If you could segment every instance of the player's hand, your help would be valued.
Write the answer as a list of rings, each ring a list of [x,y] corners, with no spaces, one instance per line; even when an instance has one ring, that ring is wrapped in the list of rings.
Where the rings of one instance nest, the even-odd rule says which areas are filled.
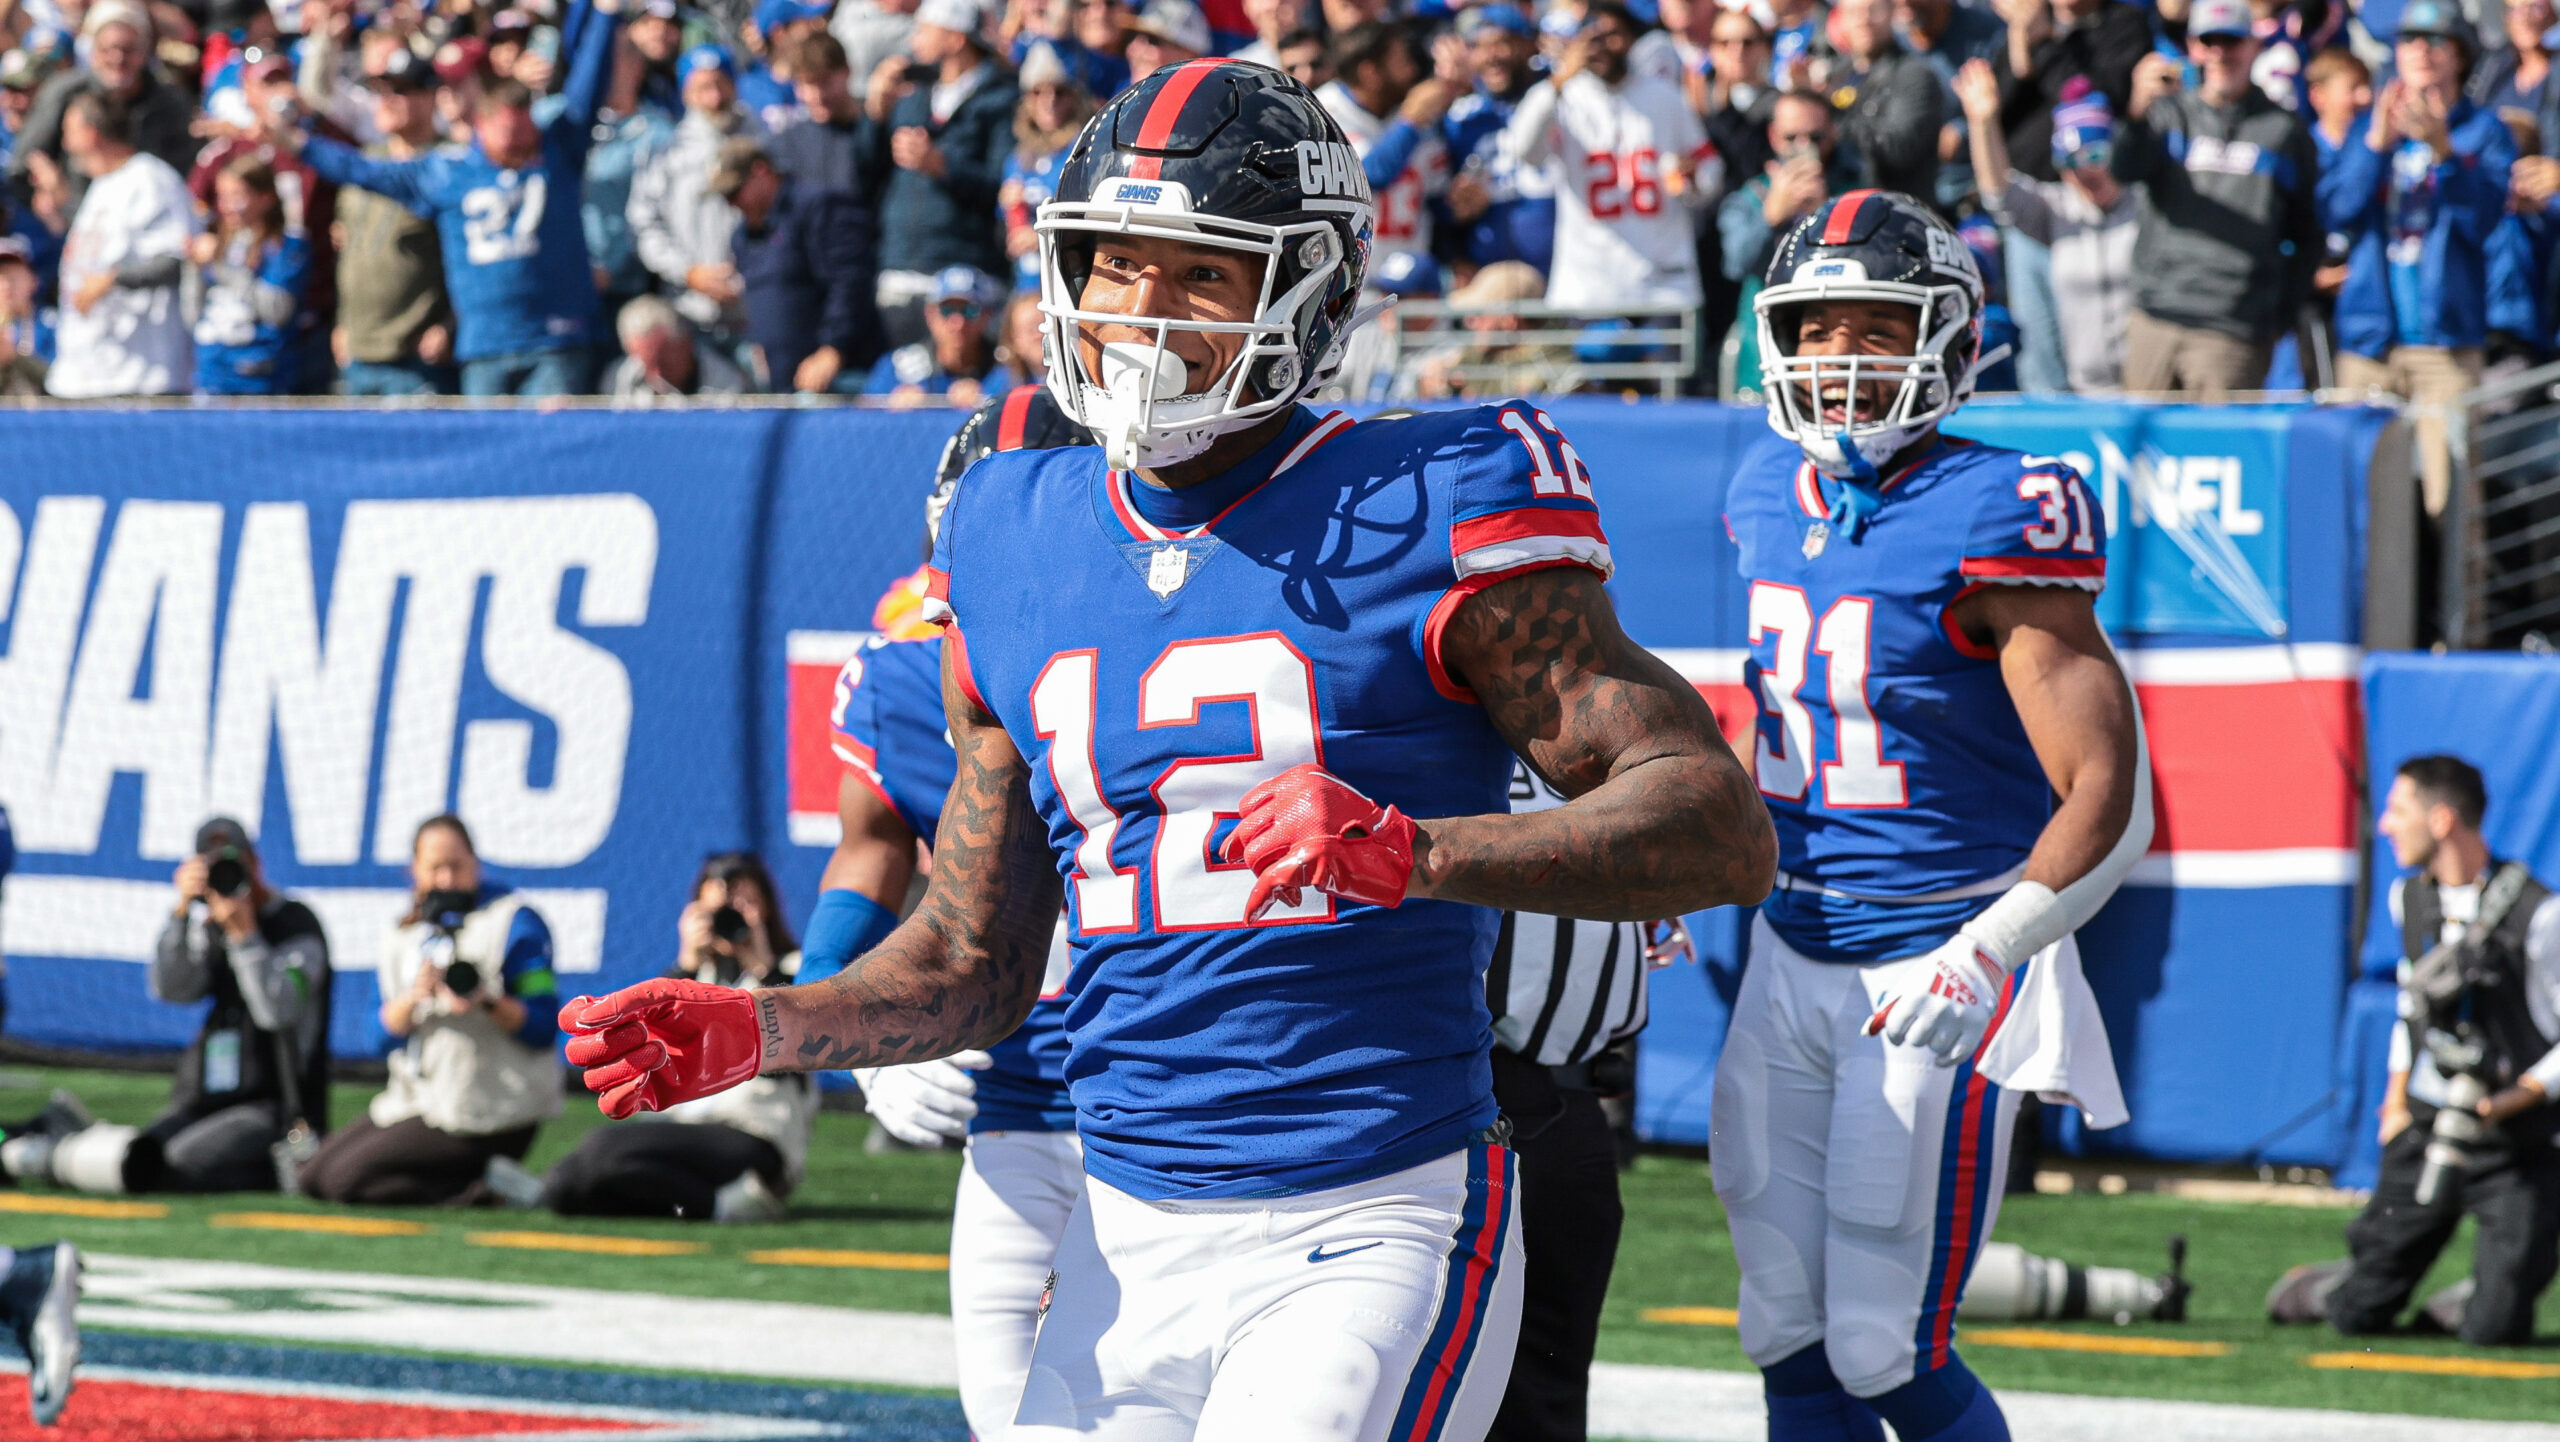
[[[565,1049],[568,1062],[584,1069],[586,1087],[599,1094],[599,1110],[620,1120],[644,1109],[655,1111],[726,1089],[758,1075],[759,1052],[756,992],[678,979],[655,979],[599,998],[577,997],[561,1008],[561,1021],[572,1036]]]
[[[1247,906],[1247,920],[1258,920],[1275,905],[1296,906],[1306,886],[1356,902],[1392,908],[1403,900],[1411,878],[1416,827],[1394,807],[1382,807],[1314,764],[1300,764],[1250,789],[1241,800],[1239,821],[1222,850],[1224,860],[1246,862],[1257,875]]]
[[[1972,1055],[1982,1041],[2007,981],[2008,970],[1969,936],[1959,933],[1928,956],[1932,967],[1926,987],[1888,997],[1865,1025],[1862,1035],[1883,1034],[1889,1043],[1924,1048],[1934,1053],[1940,1066],[1952,1065]]]
[[[866,1110],[889,1135],[912,1146],[935,1147],[943,1140],[962,1138],[977,1111],[975,1072],[992,1066],[992,1058],[984,1051],[966,1051],[935,1061],[891,1067],[856,1069],[853,1074],[864,1095]]]

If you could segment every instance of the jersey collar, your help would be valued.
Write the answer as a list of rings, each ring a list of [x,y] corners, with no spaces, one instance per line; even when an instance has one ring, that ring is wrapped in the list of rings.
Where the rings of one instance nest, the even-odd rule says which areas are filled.
[[[1796,471],[1794,491],[1799,508],[1810,518],[1820,520],[1828,517],[1832,507],[1827,497],[1832,489],[1844,484],[1821,475],[1810,461],[1801,461]],[[1926,451],[1885,478],[1877,488],[1879,494],[1889,493],[1896,485],[1927,463],[1951,450],[1974,444],[1969,440],[1940,434]]]
[[[1132,487],[1146,484],[1127,472],[1106,470],[1103,486],[1118,521],[1139,541],[1163,541],[1206,534],[1271,482],[1353,426],[1352,418],[1338,411],[1320,417],[1301,405],[1279,437],[1219,479],[1254,477],[1234,500],[1207,521],[1182,530],[1167,529],[1146,518],[1132,498]]]

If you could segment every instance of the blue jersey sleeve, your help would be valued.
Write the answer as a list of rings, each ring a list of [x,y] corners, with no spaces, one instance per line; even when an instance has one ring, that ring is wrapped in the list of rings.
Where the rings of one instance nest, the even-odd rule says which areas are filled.
[[[939,640],[893,642],[874,641],[848,660],[838,677],[832,739],[837,755],[862,778],[918,837],[931,840],[955,767],[939,697]]]
[[[1609,577],[1613,564],[1588,469],[1572,444],[1544,411],[1518,401],[1474,411],[1463,431],[1439,453],[1438,461],[1450,468],[1449,509],[1452,563],[1460,581],[1481,585],[1506,574],[1560,564],[1580,564]]]
[[[553,941],[545,920],[529,906],[520,908],[512,919],[502,963],[503,986],[506,994],[517,999],[525,1010],[524,1020],[516,1032],[517,1039],[530,1046],[547,1047],[557,1039],[560,1003],[553,960]]]
[[[389,198],[423,216],[437,209],[444,165],[434,153],[407,160],[389,160],[366,156],[354,147],[316,134],[303,141],[302,156],[319,176],[333,184],[354,186]]]
[[[1987,456],[1976,472],[1980,496],[1958,560],[1959,573],[1968,584],[2066,584],[2095,592],[2103,589],[2106,570],[2105,518],[2090,488],[2073,467],[2053,457],[1999,451]]]

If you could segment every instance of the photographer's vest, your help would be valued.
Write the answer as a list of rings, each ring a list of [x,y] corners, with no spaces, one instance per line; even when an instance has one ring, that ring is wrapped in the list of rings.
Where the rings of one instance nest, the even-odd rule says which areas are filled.
[[[2529,875],[2512,904],[2488,933],[2466,932],[2463,944],[2479,954],[2481,981],[2467,988],[2466,1010],[2488,1052],[2483,1066],[2492,1092],[2511,1085],[2560,1041],[2544,1034],[2535,1022],[2526,994],[2531,965],[2526,943],[2538,907],[2553,893]],[[2446,921],[2438,882],[2423,873],[2406,881],[2402,893],[2404,956],[2412,963],[2443,942]],[[2560,1106],[2544,1105],[2507,1121],[2501,1129],[2512,1139],[2548,1139],[2560,1131]],[[2414,1056],[2426,1056],[2423,1024],[2408,1021]],[[2492,882],[2509,863],[2493,860],[2480,878],[2484,901]]]
[[[418,1005],[412,1033],[388,1059],[388,1086],[371,1104],[369,1117],[382,1128],[416,1116],[437,1130],[459,1135],[487,1135],[533,1125],[562,1112],[564,1074],[554,1046],[530,1046],[499,1026],[484,1004],[456,1014],[438,997]],[[522,900],[505,894],[469,914],[454,936],[454,958],[475,964],[491,989],[503,988],[504,947]],[[422,922],[396,927],[384,952],[379,984],[385,996],[401,995],[412,985],[433,927]]]

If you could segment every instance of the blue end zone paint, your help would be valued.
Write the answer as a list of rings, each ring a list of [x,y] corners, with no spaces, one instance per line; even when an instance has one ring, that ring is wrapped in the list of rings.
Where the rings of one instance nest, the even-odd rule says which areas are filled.
[[[295,1383],[399,1391],[420,1391],[531,1402],[646,1408],[834,1424],[843,1442],[958,1442],[969,1435],[957,1398],[868,1392],[824,1386],[680,1376],[651,1376],[577,1369],[164,1337],[88,1328],[83,1337],[84,1363],[146,1371],[242,1377],[268,1385]]]

